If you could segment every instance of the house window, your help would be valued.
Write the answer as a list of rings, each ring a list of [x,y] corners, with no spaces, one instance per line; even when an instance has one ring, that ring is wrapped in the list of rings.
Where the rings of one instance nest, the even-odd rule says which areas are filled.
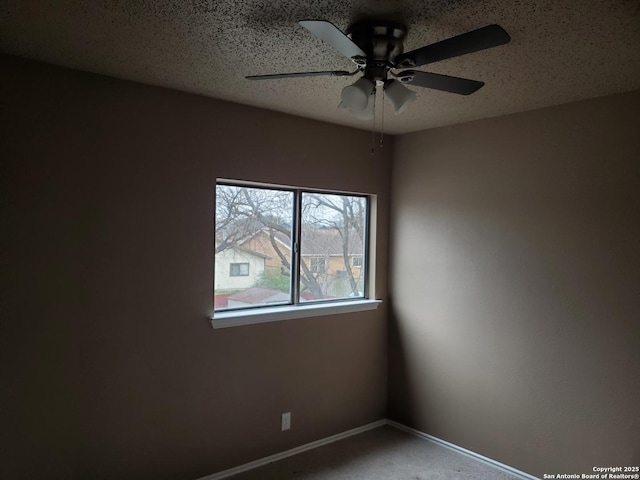
[[[366,299],[368,290],[366,268],[354,268],[353,258],[359,257],[361,267],[368,248],[369,196],[221,181],[216,186],[214,301],[216,311],[235,310],[280,305],[295,305],[345,300]]]
[[[326,269],[326,262],[324,257],[311,257],[309,260],[309,270],[311,273],[320,274],[325,273]]]
[[[230,263],[230,276],[249,276],[249,263]]]
[[[362,267],[363,265],[363,257],[361,256],[356,256],[352,257],[352,266],[357,267]]]

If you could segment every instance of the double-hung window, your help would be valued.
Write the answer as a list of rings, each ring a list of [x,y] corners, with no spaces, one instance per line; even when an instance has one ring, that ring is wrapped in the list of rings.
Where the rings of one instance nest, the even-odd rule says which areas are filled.
[[[226,318],[233,312],[235,318],[269,311],[286,312],[288,319],[297,307],[299,312],[312,310],[314,305],[366,303],[370,292],[368,265],[370,236],[371,197],[367,195],[224,181],[219,181],[216,186],[214,295],[215,312],[213,319]]]

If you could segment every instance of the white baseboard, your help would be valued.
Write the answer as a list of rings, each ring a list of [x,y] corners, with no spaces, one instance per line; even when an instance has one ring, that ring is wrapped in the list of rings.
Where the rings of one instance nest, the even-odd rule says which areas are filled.
[[[248,471],[291,456],[310,450],[314,449],[327,444],[383,426],[387,424],[387,420],[384,419],[371,423],[331,436],[276,454],[244,464],[197,479],[200,480],[219,480]]]
[[[479,454],[438,438],[407,426],[391,420],[387,420],[387,424],[401,430],[437,444],[454,451],[465,455],[492,466],[523,480],[539,480],[538,478],[492,459]]]
[[[377,421],[328,437],[282,452],[250,462],[222,471],[199,478],[198,480],[221,480],[268,464],[321,446],[386,425],[391,426],[398,429],[475,459],[512,475],[522,480],[539,480],[538,478],[492,459],[412,428],[394,421],[386,419]]]

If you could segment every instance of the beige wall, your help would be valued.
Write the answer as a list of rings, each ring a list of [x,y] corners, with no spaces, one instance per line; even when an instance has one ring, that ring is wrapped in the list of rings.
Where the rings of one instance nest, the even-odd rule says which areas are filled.
[[[212,331],[207,320],[212,308],[214,178],[219,177],[376,193],[379,199],[377,297],[386,299],[388,208],[392,142],[374,157],[369,156],[369,133],[170,91],[0,56],[0,263],[0,370],[1,478],[157,478],[192,479],[370,422],[386,416],[534,474],[587,471],[596,465],[640,464],[638,411],[640,243],[639,142],[635,117],[640,108],[639,92],[403,136],[395,139],[393,183],[393,313],[390,324],[388,409],[387,413],[387,301],[378,311]],[[293,430],[279,432],[279,415],[292,410]]]
[[[1,478],[193,479],[383,418],[386,406],[386,303],[378,311],[216,330],[211,330],[215,178],[219,177],[373,193],[379,198],[377,296],[386,299],[388,209],[391,144],[371,158],[369,133],[137,84],[0,57],[1,150],[0,193],[2,201],[0,363],[3,393],[0,400]],[[280,413],[292,411],[292,430],[280,433]]]
[[[393,168],[390,293],[392,304],[389,356],[389,417],[537,476],[546,473],[591,473],[594,466],[623,466],[640,464],[640,138],[639,131],[640,92],[615,96],[397,137]]]

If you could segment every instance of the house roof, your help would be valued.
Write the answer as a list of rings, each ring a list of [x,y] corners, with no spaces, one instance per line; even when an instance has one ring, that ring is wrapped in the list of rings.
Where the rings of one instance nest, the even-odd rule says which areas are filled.
[[[343,255],[343,239],[338,230],[329,228],[311,229],[302,229],[301,236],[301,253],[305,256],[310,256]],[[349,241],[348,250],[350,255],[363,255],[363,242],[354,229],[349,232]],[[277,241],[286,248],[290,250],[290,238],[286,235],[280,232],[274,232],[274,236]],[[255,235],[268,235],[267,231],[263,229]]]
[[[343,255],[343,238],[337,229],[303,229],[301,236],[301,253],[306,256],[321,255]],[[350,255],[359,255],[363,254],[363,241],[357,234],[354,229],[349,232],[349,238],[348,251]]]
[[[235,246],[230,248],[256,256],[260,258],[266,259],[270,259],[271,257],[267,255],[260,253],[242,246]]]
[[[249,304],[255,304],[260,303],[272,297],[282,295],[284,292],[277,290],[259,287],[252,287],[240,292],[234,294],[229,296],[228,299]]]

